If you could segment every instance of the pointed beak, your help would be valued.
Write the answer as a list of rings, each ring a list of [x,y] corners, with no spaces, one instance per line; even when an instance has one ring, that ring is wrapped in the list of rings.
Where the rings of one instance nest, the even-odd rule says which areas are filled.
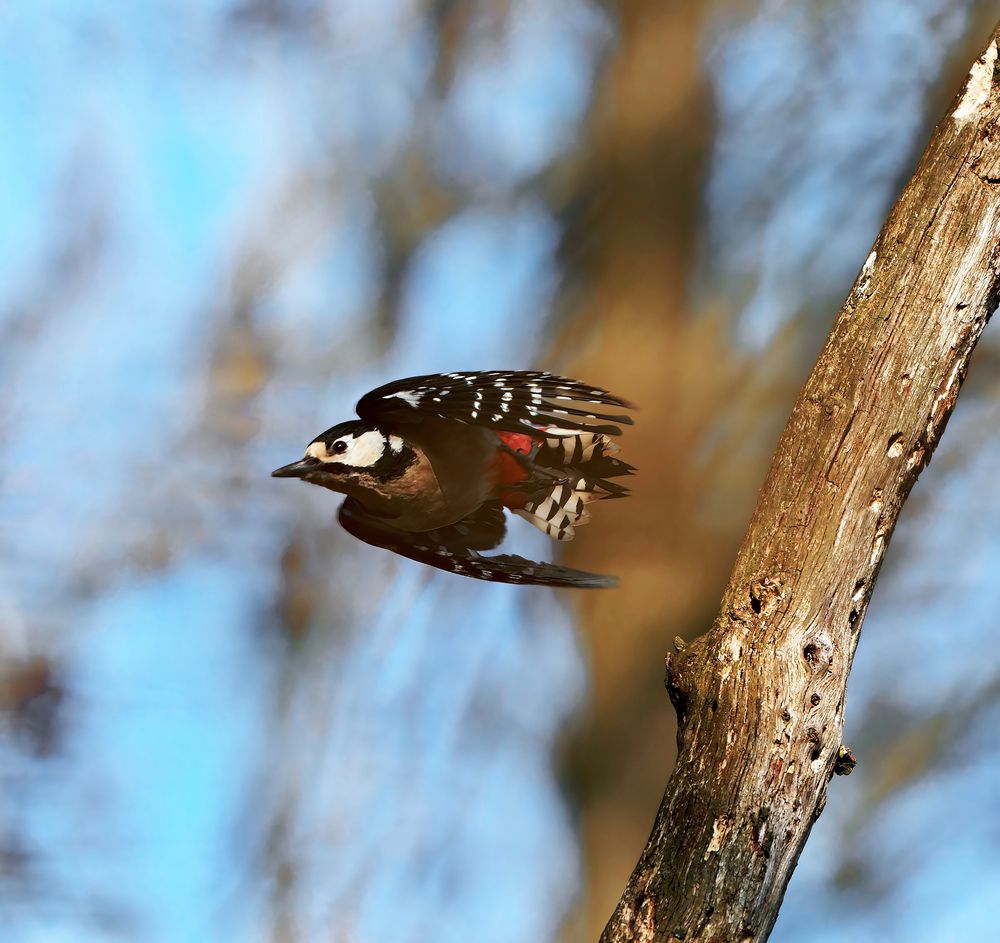
[[[316,458],[309,457],[276,469],[270,473],[272,477],[283,478],[302,478],[311,471],[315,471],[320,463]]]

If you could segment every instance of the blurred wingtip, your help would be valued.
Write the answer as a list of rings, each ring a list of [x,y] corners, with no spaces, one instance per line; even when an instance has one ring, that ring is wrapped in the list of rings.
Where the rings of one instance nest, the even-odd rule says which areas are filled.
[[[611,589],[618,588],[620,584],[620,580],[617,576],[607,575],[595,575],[592,581],[582,584],[580,588],[607,589]]]

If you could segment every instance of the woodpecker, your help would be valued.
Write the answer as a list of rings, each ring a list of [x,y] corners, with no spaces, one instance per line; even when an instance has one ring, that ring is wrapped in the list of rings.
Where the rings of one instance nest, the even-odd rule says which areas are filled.
[[[464,576],[493,582],[600,589],[617,585],[616,578],[504,554],[484,556],[480,553],[497,547],[506,533],[505,508],[520,516],[556,540],[572,540],[576,528],[590,519],[588,504],[599,499],[626,497],[629,489],[612,479],[632,474],[636,469],[613,456],[619,448],[611,441],[632,418],[618,410],[635,408],[604,390],[562,376],[530,371],[490,371],[424,375],[392,382],[363,395],[356,407],[360,419],[337,424],[313,439],[300,460],[272,471],[272,477],[299,479],[347,495],[339,510],[338,521],[354,538],[414,560]]]

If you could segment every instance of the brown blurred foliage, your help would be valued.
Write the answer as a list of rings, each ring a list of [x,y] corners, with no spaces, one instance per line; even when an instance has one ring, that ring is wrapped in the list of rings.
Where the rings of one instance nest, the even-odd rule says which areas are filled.
[[[776,401],[791,399],[797,374],[790,329],[779,337],[765,357],[741,357],[732,344],[730,320],[723,311],[690,311],[688,286],[695,259],[713,125],[711,90],[702,69],[699,45],[709,9],[694,0],[684,3],[630,2],[619,7],[621,36],[596,101],[578,186],[590,203],[566,235],[567,291],[582,302],[554,347],[573,354],[551,359],[569,374],[588,377],[640,404],[637,426],[625,438],[625,457],[643,471],[634,480],[633,499],[600,520],[601,535],[586,533],[567,551],[570,564],[630,574],[619,593],[588,596],[579,603],[591,668],[591,699],[565,751],[565,773],[579,810],[587,878],[582,938],[597,938],[645,841],[674,752],[674,716],[662,689],[662,657],[667,639],[698,634],[708,626],[777,428],[766,429]]]

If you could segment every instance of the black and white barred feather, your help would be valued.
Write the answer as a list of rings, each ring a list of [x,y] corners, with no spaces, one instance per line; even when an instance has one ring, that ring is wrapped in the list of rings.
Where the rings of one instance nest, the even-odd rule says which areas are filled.
[[[428,414],[465,423],[487,426],[503,431],[524,433],[539,439],[546,438],[545,429],[555,427],[565,432],[586,432],[616,435],[621,433],[620,424],[630,425],[634,422],[628,414],[606,411],[606,407],[630,409],[630,404],[604,390],[558,375],[532,371],[488,371],[425,375],[392,382],[367,393],[357,404],[358,416],[372,424],[417,422]]]
[[[624,497],[629,494],[628,488],[609,479],[630,475],[634,472],[634,467],[612,456],[619,448],[602,433],[576,433],[563,429],[548,429],[546,438],[534,458],[535,466],[552,471],[553,483],[528,499],[524,507],[515,512],[554,539],[564,541],[573,539],[577,527],[589,522],[590,514],[587,505],[596,500]]]

